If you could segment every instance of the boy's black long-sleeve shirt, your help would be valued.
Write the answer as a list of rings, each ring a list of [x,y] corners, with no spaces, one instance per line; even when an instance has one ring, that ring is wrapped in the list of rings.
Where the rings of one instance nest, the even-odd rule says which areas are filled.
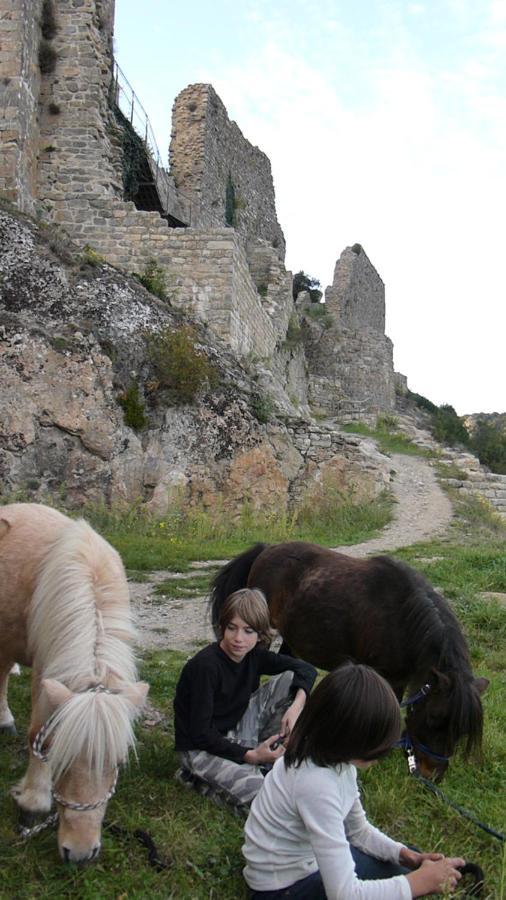
[[[247,748],[225,738],[227,731],[235,726],[245,712],[252,694],[258,688],[261,675],[274,675],[291,670],[294,674],[291,690],[294,696],[299,687],[309,694],[316,677],[316,669],[305,661],[272,652],[258,645],[238,663],[229,658],[216,642],[196,654],[184,667],[177,685],[174,702],[175,720],[175,745],[177,751],[194,750],[204,750],[214,755],[242,764]]]

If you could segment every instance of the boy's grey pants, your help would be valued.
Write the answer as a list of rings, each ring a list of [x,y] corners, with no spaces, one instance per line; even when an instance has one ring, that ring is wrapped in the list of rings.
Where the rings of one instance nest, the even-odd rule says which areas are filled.
[[[288,671],[271,678],[252,694],[247,708],[237,725],[226,734],[227,738],[243,746],[254,747],[271,736],[279,733],[282,716],[291,703],[290,690],[294,672]],[[182,766],[223,794],[236,805],[249,806],[263,784],[263,776],[260,767],[245,763],[241,764],[211,754],[206,751],[193,750],[180,752]]]

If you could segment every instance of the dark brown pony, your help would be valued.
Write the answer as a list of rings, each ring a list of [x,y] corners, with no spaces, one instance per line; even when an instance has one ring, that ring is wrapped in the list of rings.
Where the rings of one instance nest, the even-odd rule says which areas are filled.
[[[224,566],[213,580],[210,601],[213,626],[216,632],[221,605],[230,593],[245,586],[260,588],[267,598],[272,625],[283,637],[282,652],[298,656],[325,670],[331,670],[349,659],[372,666],[389,681],[400,700],[408,690],[405,744],[413,750],[421,773],[441,778],[450,758],[460,744],[466,757],[481,747],[483,716],[481,695],[488,685],[487,679],[473,677],[467,645],[459,624],[449,605],[424,577],[405,564],[385,556],[362,559],[353,558],[310,543],[291,542],[275,545],[257,544]]]

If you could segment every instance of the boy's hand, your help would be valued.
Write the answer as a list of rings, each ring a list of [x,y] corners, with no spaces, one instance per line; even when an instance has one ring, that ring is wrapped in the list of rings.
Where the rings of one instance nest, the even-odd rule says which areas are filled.
[[[282,743],[273,751],[270,746],[283,736],[279,734],[270,737],[255,748],[247,751],[244,757],[244,761],[253,765],[260,765],[268,763],[273,764],[284,752],[284,747]]]
[[[285,738],[288,738],[306,702],[306,694],[303,689],[299,688],[293,701],[284,714],[280,724],[281,732]]]

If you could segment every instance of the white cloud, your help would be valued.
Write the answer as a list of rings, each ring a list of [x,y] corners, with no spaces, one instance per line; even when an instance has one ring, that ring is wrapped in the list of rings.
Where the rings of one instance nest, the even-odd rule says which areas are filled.
[[[359,241],[387,284],[387,331],[394,340],[396,364],[415,388],[437,402],[452,402],[461,412],[505,406],[502,383],[501,345],[504,332],[504,284],[499,279],[502,250],[502,220],[506,197],[506,185],[501,153],[459,122],[440,103],[440,85],[434,77],[415,67],[378,68],[374,73],[375,103],[367,108],[347,109],[332,84],[317,68],[270,42],[256,57],[222,73],[215,86],[246,135],[268,153],[272,163],[278,203],[278,213],[288,241],[288,263],[295,269],[302,268],[329,284],[336,259],[345,245]],[[464,89],[465,73],[457,77],[458,92]],[[484,114],[495,115],[498,107],[491,102]],[[478,85],[472,103],[478,103]]]

